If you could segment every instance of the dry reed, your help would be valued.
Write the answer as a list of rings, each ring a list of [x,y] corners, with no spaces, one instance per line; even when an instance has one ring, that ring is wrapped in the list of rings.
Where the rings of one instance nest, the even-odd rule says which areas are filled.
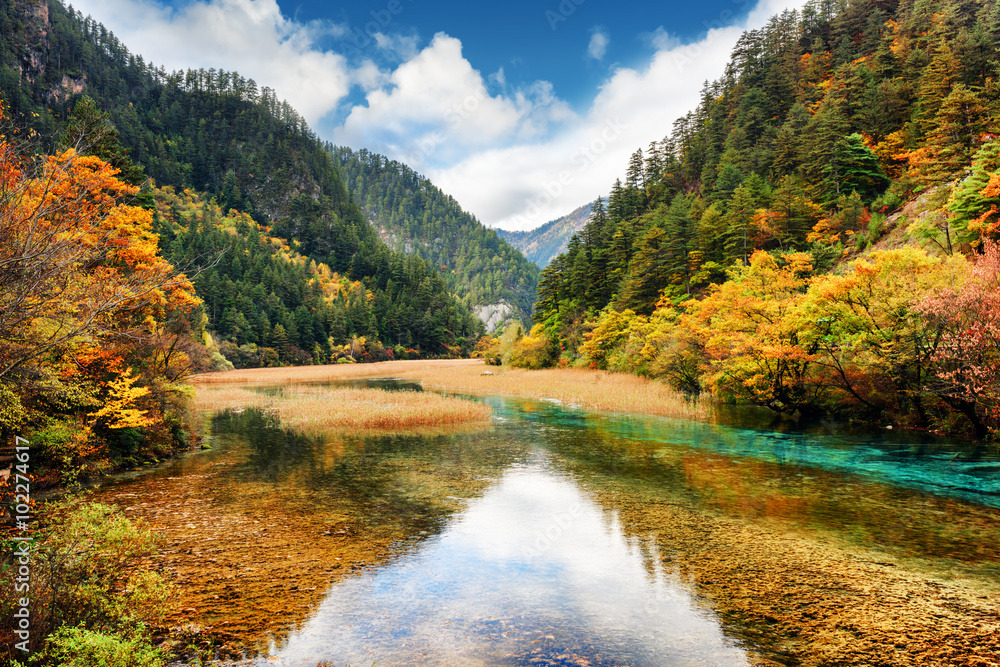
[[[286,384],[343,380],[364,377],[392,378],[418,380],[427,388],[478,395],[502,395],[540,399],[551,399],[593,410],[637,413],[702,421],[710,420],[712,411],[710,402],[689,399],[660,382],[632,375],[611,373],[596,370],[559,368],[533,371],[519,369],[502,369],[485,365],[479,360],[433,360],[429,361],[400,361],[369,364],[314,366],[286,368],[251,369],[195,376],[194,382],[201,385],[213,385],[221,383],[260,384]]]
[[[338,429],[394,431],[428,427],[437,427],[474,422],[486,423],[491,419],[491,410],[488,406],[472,401],[425,392],[389,391],[378,389],[337,388],[298,386],[289,388],[277,394],[267,394],[241,386],[224,385],[198,388],[195,409],[213,412],[226,409],[255,408],[276,414],[283,426],[306,432],[315,432]]]

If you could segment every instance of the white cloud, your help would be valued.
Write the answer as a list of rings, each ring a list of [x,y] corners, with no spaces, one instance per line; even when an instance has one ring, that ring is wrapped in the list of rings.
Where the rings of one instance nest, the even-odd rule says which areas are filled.
[[[665,30],[655,32],[660,46],[643,69],[619,68],[603,83],[586,114],[571,123],[561,125],[555,133],[540,140],[475,152],[456,164],[428,172],[430,179],[489,225],[510,229],[529,229],[566,214],[582,204],[608,192],[615,179],[623,176],[631,153],[667,136],[674,120],[698,106],[703,81],[719,78],[739,35],[746,29],[763,26],[769,17],[787,8],[801,7],[801,0],[761,0],[744,21],[732,22],[731,14],[723,14],[717,24],[702,39],[687,44],[668,36]]]
[[[194,0],[174,10],[155,0],[75,0],[76,9],[93,15],[149,61],[171,68],[212,67],[236,70],[275,90],[313,124],[338,106],[355,84],[365,92],[365,103],[353,107],[332,134],[335,142],[358,148],[365,147],[403,161],[422,172],[487,224],[516,230],[538,226],[604,194],[616,178],[623,175],[630,153],[666,136],[674,120],[697,106],[703,81],[719,78],[734,44],[744,29],[761,27],[772,14],[803,4],[803,0],[759,0],[746,19],[735,23],[735,12],[747,10],[750,0],[722,12],[703,38],[686,44],[662,27],[641,37],[655,50],[644,67],[615,69],[597,90],[587,112],[576,115],[547,81],[513,89],[501,69],[484,77],[463,55],[460,39],[441,33],[420,50],[414,37],[375,35],[380,52],[394,54],[402,63],[386,70],[369,60],[354,64],[317,46],[322,37],[348,34],[346,27],[327,22],[300,23],[282,16],[275,0]],[[607,34],[595,29],[588,53],[599,60],[607,53]]]
[[[419,170],[453,163],[470,153],[516,142],[535,140],[546,133],[551,124],[570,120],[574,116],[566,104],[555,96],[550,83],[540,82],[511,93],[491,94],[483,77],[462,55],[462,45],[459,39],[438,32],[429,45],[390,74],[385,85],[367,93],[366,104],[353,107],[342,125],[333,132],[335,142],[354,147],[368,147],[404,161]],[[506,89],[504,74],[500,71],[489,77],[489,83]]]
[[[644,40],[648,41],[649,44],[658,51],[663,50],[669,50],[677,47],[683,45],[683,41],[666,31],[663,26],[659,26],[653,33],[643,35]]]
[[[389,35],[381,33],[376,33],[375,36],[376,45],[381,49],[388,52],[403,61],[413,58],[418,53],[418,38],[413,35]]]
[[[146,60],[169,70],[205,67],[235,71],[275,90],[279,98],[285,99],[313,125],[348,93],[352,78],[343,56],[318,49],[315,44],[322,37],[343,35],[346,28],[331,22],[298,23],[283,16],[275,0],[221,0],[195,1],[175,9],[153,0],[73,0],[74,7],[104,24],[131,49],[142,54]]]
[[[588,47],[588,55],[595,60],[602,60],[605,54],[610,40],[608,36],[601,28],[594,27]]]

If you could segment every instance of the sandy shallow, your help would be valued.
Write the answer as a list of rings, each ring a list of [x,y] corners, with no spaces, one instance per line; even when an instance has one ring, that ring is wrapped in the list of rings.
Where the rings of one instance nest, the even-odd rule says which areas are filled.
[[[784,533],[723,516],[710,516],[678,506],[636,499],[631,501],[615,500],[624,529],[638,535],[654,535],[666,567],[674,567],[692,581],[700,597],[731,623],[736,634],[763,648],[755,659],[759,665],[954,665],[994,666],[1000,664],[1000,599],[995,588],[976,581],[949,581],[917,571],[881,552],[868,552],[809,536]]]

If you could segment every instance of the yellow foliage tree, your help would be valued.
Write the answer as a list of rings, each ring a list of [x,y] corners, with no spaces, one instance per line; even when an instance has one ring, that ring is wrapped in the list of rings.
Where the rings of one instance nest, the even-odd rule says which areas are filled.
[[[922,250],[909,247],[876,252],[856,261],[845,274],[816,277],[803,303],[797,323],[800,341],[816,353],[814,362],[829,370],[826,380],[869,410],[878,413],[888,410],[915,411],[922,422],[927,421],[921,399],[939,335],[920,313],[917,306],[926,296],[943,288],[963,284],[970,272],[968,264],[962,256],[932,257]]]
[[[812,257],[806,253],[791,253],[779,258],[758,250],[751,257],[748,265],[736,270],[730,281],[713,287],[704,300],[686,303],[687,313],[681,317],[681,323],[697,340],[710,360],[707,382],[714,390],[732,395],[783,413],[808,412],[815,409],[822,394],[822,387],[812,381],[811,373],[815,364],[814,347],[801,345],[799,313],[812,268]]]
[[[96,423],[103,420],[105,426],[110,429],[141,428],[153,424],[156,420],[147,416],[147,411],[138,409],[134,407],[137,400],[149,394],[149,387],[133,387],[138,378],[133,377],[129,369],[122,374],[108,383],[108,396],[104,406],[95,412],[88,415]]]

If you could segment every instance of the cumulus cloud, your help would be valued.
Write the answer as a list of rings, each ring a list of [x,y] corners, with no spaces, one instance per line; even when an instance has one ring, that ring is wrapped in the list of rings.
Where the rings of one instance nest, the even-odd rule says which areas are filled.
[[[554,95],[551,84],[542,81],[507,94],[505,79],[501,70],[486,78],[462,55],[462,45],[460,40],[439,32],[427,46],[388,75],[386,85],[367,92],[365,103],[353,106],[342,125],[333,132],[335,142],[354,147],[366,147],[383,151],[417,169],[452,164],[468,153],[517,142],[534,140],[545,134],[550,125],[571,119],[573,115],[566,104]],[[492,95],[487,84],[503,89]]]
[[[718,79],[735,43],[744,29],[762,27],[773,14],[805,4],[800,0],[761,0],[744,20],[735,21],[734,13],[723,13],[700,40],[684,43],[661,29],[653,33],[659,47],[644,68],[619,68],[602,84],[587,113],[542,140],[475,152],[453,165],[432,170],[427,174],[436,184],[491,226],[521,230],[534,228],[608,192],[615,179],[623,176],[631,153],[667,136],[674,120],[698,106],[703,81]]]
[[[371,81],[370,70],[353,77],[343,57],[317,48],[318,41],[329,36],[339,37],[347,32],[344,26],[327,21],[297,22],[283,16],[275,0],[218,0],[196,1],[174,8],[153,0],[73,0],[74,7],[85,14],[90,14],[109,28],[130,48],[142,54],[145,59],[168,70],[211,67],[235,71],[275,90],[279,98],[286,99],[312,125],[333,108],[347,95],[353,79]]]
[[[595,60],[602,60],[606,52],[610,40],[607,34],[600,28],[594,27],[588,47],[588,55]]]

